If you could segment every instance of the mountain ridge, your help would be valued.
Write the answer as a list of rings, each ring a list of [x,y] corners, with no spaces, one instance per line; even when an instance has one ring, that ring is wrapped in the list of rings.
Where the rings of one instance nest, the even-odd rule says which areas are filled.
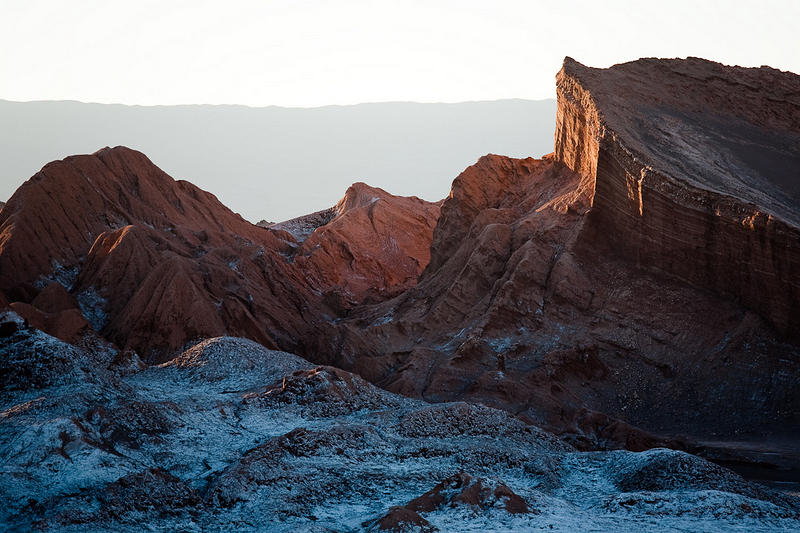
[[[0,214],[0,289],[9,300],[30,304],[47,285],[61,283],[74,294],[93,328],[126,349],[137,350],[146,361],[161,361],[192,339],[234,332],[276,349],[277,341],[298,351],[310,331],[325,327],[330,318],[368,297],[385,298],[385,290],[397,292],[410,285],[427,262],[428,245],[439,206],[415,198],[403,199],[364,185],[347,190],[337,219],[331,221],[331,231],[300,244],[286,231],[256,227],[222,205],[214,196],[183,180],[174,181],[141,153],[124,147],[105,148],[88,156],[75,156],[46,165],[14,194]],[[407,226],[421,221],[429,226],[428,232],[404,232]],[[355,253],[359,264],[340,263],[337,257]],[[362,220],[372,220],[373,233],[358,231]],[[386,220],[405,217],[406,223],[389,226]],[[36,310],[23,307],[19,311],[33,319]],[[383,220],[380,239],[373,222]],[[364,194],[371,195],[367,205],[359,205]],[[372,194],[379,194],[381,201],[371,202]]]

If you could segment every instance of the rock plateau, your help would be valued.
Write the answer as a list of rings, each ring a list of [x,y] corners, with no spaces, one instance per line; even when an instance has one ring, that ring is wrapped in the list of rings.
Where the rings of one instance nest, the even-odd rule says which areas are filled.
[[[342,324],[334,346],[317,352],[331,354],[329,363],[353,370],[390,390],[434,401],[468,399],[507,409],[562,435],[578,446],[645,449],[658,444],[712,454],[719,453],[718,441],[739,441],[738,450],[788,445],[790,462],[798,466],[800,355],[797,338],[800,232],[798,228],[798,95],[800,76],[767,68],[743,69],[700,60],[643,60],[606,69],[589,69],[568,58],[557,77],[559,98],[555,153],[540,160],[486,156],[459,175],[442,207],[431,247],[431,260],[416,286],[393,299],[356,310]]]

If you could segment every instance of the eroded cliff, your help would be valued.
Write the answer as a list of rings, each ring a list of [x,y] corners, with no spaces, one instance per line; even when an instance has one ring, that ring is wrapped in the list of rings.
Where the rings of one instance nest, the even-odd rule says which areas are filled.
[[[657,445],[692,447],[694,441],[731,437],[757,439],[763,434],[789,436],[800,428],[800,406],[793,392],[800,363],[800,351],[743,304],[657,271],[644,269],[617,252],[612,239],[598,238],[591,206],[594,191],[589,180],[549,156],[542,160],[486,156],[460,174],[443,206],[432,244],[431,261],[416,287],[382,304],[360,308],[341,324],[337,344],[316,352],[333,354],[330,363],[352,369],[392,391],[436,401],[466,399],[500,407],[531,419],[581,446],[643,449]]]
[[[656,445],[696,448],[717,440],[750,441],[745,447],[765,449],[764,434],[776,444],[800,431],[800,405],[794,392],[800,370],[798,232],[800,155],[798,101],[800,77],[766,68],[742,69],[700,60],[643,60],[602,70],[587,68],[568,58],[558,76],[558,115],[554,154],[539,160],[486,156],[459,175],[442,207],[431,248],[431,260],[416,287],[392,300],[359,310],[341,325],[342,332],[334,347],[318,351],[391,390],[436,401],[465,398],[504,408],[531,419],[585,447],[622,446],[638,450]]]
[[[768,319],[781,333],[796,336],[800,330],[800,84],[800,76],[764,67],[753,69],[725,66],[701,59],[671,60],[645,59],[604,69],[593,69],[567,58],[557,77],[558,105],[555,158],[595,184],[591,224],[594,238],[608,238],[615,250],[639,265],[676,276],[685,281],[739,300]]]

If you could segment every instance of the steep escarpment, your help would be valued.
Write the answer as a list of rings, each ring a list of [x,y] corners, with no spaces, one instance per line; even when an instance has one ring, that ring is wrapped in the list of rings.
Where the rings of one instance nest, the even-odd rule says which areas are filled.
[[[592,69],[567,58],[557,77],[558,107],[555,157],[596,185],[591,218],[594,238],[609,236],[615,250],[643,267],[671,274],[687,282],[739,300],[769,320],[781,333],[795,336],[800,329],[800,140],[800,76],[764,67],[756,69],[729,67],[700,59],[674,60],[645,59],[604,69]]]
[[[334,354],[329,363],[352,369],[389,390],[434,401],[465,399],[503,408],[563,435],[579,446],[644,449],[659,445],[694,449],[700,441],[788,438],[800,429],[800,405],[794,391],[795,377],[800,369],[800,349],[740,302],[641,266],[618,253],[612,241],[597,237],[591,204],[594,193],[592,182],[549,156],[541,160],[486,156],[460,174],[442,208],[431,249],[431,261],[415,287],[386,302],[357,309],[342,323],[335,344],[316,352]]]
[[[381,304],[358,309],[342,322],[334,344],[317,352],[332,355],[331,363],[353,369],[390,390],[435,401],[469,399],[510,410],[587,447],[621,446],[636,450],[661,445],[696,449],[700,442],[738,441],[745,448],[769,448],[763,440],[795,442],[800,426],[800,404],[794,391],[800,367],[800,348],[795,337],[798,312],[797,182],[790,179],[797,166],[796,76],[767,69],[733,69],[699,60],[638,62],[598,72],[568,60],[559,76],[559,112],[555,154],[540,160],[486,156],[457,176],[434,231],[430,262],[415,287]],[[750,88],[743,98],[737,84]]]

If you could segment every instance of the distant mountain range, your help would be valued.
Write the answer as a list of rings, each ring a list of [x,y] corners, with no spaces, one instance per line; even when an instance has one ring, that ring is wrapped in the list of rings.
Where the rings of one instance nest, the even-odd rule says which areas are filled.
[[[0,197],[4,202],[18,186],[41,168],[44,163],[76,153],[91,153],[105,146],[125,145],[146,152],[157,165],[176,178],[185,179],[219,195],[221,201],[253,222],[263,219],[281,221],[334,205],[351,183],[363,181],[398,195],[417,195],[432,202],[447,196],[453,177],[486,153],[538,157],[552,151],[556,100],[506,100],[449,104],[381,103],[313,108],[298,108],[191,105],[150,107],[83,103],[71,101],[0,102]]]

